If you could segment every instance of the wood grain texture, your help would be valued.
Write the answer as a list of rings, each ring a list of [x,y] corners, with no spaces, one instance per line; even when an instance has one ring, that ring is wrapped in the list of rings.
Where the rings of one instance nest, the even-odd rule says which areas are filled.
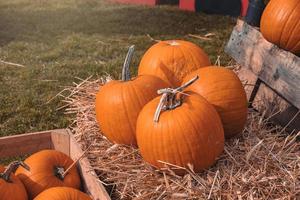
[[[43,131],[45,132],[40,132],[10,136],[4,137],[0,137],[0,158],[1,158],[26,155],[27,154],[31,154],[43,149],[50,149],[52,148],[51,137],[51,131]]]
[[[257,80],[257,76],[251,71],[246,68],[242,67],[236,72],[236,73],[240,79],[243,85],[246,92],[247,97],[248,101],[254,88],[255,84]]]
[[[110,196],[109,196],[104,187],[98,179],[98,178],[95,172],[91,166],[87,158],[83,158],[79,161],[78,168],[82,177],[82,182],[85,192],[91,196],[92,196],[93,200],[111,200]],[[76,141],[75,141],[74,137],[70,134],[70,154],[72,159],[75,160],[82,155],[83,152]]]
[[[300,131],[300,114],[297,115],[298,109],[287,102],[279,96],[267,86],[263,83],[261,83],[257,90],[255,97],[251,103],[252,107],[266,117],[277,124],[282,125],[280,126],[285,127],[288,132]],[[249,100],[254,88],[254,87],[257,82],[257,77],[251,70],[242,67],[236,72],[240,79],[244,85],[247,95],[247,97]]]
[[[289,52],[283,50],[265,40],[259,31],[240,20],[239,19],[237,24],[233,31],[229,41],[225,49],[225,51],[235,59],[242,66],[249,69],[263,81],[268,86],[274,90],[290,103],[299,109],[300,107],[300,58]]]
[[[58,129],[60,130],[55,130],[51,132],[51,134],[52,148],[61,152],[65,153],[66,155],[70,155],[70,136],[66,130],[67,129]]]

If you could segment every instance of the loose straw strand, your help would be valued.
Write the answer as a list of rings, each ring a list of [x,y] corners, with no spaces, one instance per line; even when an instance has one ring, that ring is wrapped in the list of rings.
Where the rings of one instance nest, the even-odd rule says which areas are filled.
[[[62,175],[62,177],[65,177],[68,172],[79,162],[77,161],[80,161],[88,151],[92,145],[92,143],[77,159],[68,167]]]

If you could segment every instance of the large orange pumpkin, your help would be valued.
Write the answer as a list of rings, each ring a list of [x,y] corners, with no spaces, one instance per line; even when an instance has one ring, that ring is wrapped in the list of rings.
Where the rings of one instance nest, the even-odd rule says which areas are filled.
[[[169,40],[167,41],[161,41],[152,46],[143,56],[139,66],[138,74],[141,75],[145,75],[145,74],[157,76],[169,84],[175,87],[179,86],[187,74],[201,67],[210,65],[210,60],[206,53],[199,47],[191,42],[179,40]]]
[[[12,162],[6,169],[2,166],[0,166],[0,200],[27,200],[28,198],[25,187],[24,186],[22,182],[13,174],[17,168],[21,163],[22,162]],[[27,170],[29,169],[28,167]]]
[[[265,9],[262,16],[260,25],[263,36],[270,42],[275,44],[284,49],[292,52],[298,54],[300,53],[300,22],[299,24],[300,18],[300,0],[273,0],[268,3]]]
[[[96,100],[95,107],[97,120],[104,135],[111,141],[115,143],[130,145],[136,146],[136,135],[135,137],[136,121],[139,113],[143,106],[158,95],[156,92],[158,89],[166,87],[168,85],[163,81],[155,76],[145,75],[130,79],[128,69],[131,56],[133,51],[133,47],[131,47],[123,68],[122,80],[113,80],[102,86],[96,96]]]
[[[92,200],[88,195],[78,190],[72,188],[66,187],[54,187],[46,190],[39,194],[34,200]]]
[[[39,194],[46,189],[53,187],[64,186],[79,189],[81,184],[80,183],[80,177],[78,171],[76,167],[71,168],[68,173],[64,175],[65,170],[69,168],[73,162],[73,161],[70,157],[61,152],[54,150],[43,150],[28,157],[24,162],[30,167],[30,171],[25,170],[19,167],[16,174],[24,184],[30,199],[34,198]]]
[[[218,156],[222,153],[224,146],[224,134],[221,120],[213,106],[208,103],[204,98],[197,94],[192,92],[187,92],[186,95],[174,97],[167,96],[167,99],[172,101],[161,106],[160,102],[166,102],[159,97],[155,98],[144,107],[139,115],[137,122],[137,140],[140,152],[145,161],[160,169],[164,168],[167,162],[170,168],[174,165],[181,167],[188,168],[190,163],[196,173],[212,165]],[[182,174],[186,171],[175,167],[174,171],[179,174]],[[163,108],[158,118],[156,116],[158,107]]]
[[[188,80],[196,75],[200,76],[199,80],[192,85],[186,89],[197,93],[204,97],[210,103],[215,107],[219,114],[221,118],[224,127],[225,137],[230,137],[242,132],[246,122],[247,118],[247,106],[248,106],[246,94],[243,86],[236,74],[232,71],[223,67],[210,66],[210,67],[201,68],[193,72],[186,77],[185,80]]]

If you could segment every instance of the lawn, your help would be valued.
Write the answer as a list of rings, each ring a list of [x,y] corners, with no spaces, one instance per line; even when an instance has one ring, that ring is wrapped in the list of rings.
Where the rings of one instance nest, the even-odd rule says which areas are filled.
[[[39,0],[35,1],[29,0],[0,0],[0,60],[24,65],[24,67],[14,66],[0,63],[0,136],[43,130],[68,127],[72,117],[64,115],[64,110],[57,110],[62,104],[61,99],[57,98],[49,102],[49,100],[65,87],[79,81],[76,77],[84,79],[90,76],[96,78],[106,73],[110,74],[115,78],[119,78],[122,65],[128,46],[132,44],[136,45],[136,53],[132,65],[132,72],[136,74],[138,63],[144,52],[154,43],[148,35],[156,39],[185,39],[197,43],[209,54],[213,63],[219,55],[223,64],[226,65],[230,59],[223,50],[231,32],[234,22],[230,17],[184,12],[173,6],[165,6],[151,7],[127,5],[120,5],[107,3],[103,0]],[[207,33],[217,34],[209,41],[189,37],[188,34],[205,35]]]

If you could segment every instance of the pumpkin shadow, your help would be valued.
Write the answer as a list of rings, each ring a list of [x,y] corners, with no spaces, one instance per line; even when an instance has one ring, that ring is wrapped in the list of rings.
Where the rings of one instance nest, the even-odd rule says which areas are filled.
[[[37,182],[32,181],[29,177],[23,174],[19,174],[16,176],[20,179],[24,186],[26,190],[28,195],[28,199],[30,200],[35,198],[36,197],[32,195],[29,191],[28,185],[29,187],[30,185],[30,189],[33,189],[31,188],[35,187],[35,192],[37,189],[37,187],[39,191],[42,191],[43,190],[43,186]],[[26,180],[26,184],[24,184],[24,180]]]
[[[161,71],[162,71],[166,78],[168,82],[168,84],[174,85],[178,85],[180,84],[178,79],[176,78],[174,77],[176,77],[174,72],[168,68],[167,67],[166,65],[161,62],[160,63],[159,67]],[[175,78],[175,82],[174,80]]]

